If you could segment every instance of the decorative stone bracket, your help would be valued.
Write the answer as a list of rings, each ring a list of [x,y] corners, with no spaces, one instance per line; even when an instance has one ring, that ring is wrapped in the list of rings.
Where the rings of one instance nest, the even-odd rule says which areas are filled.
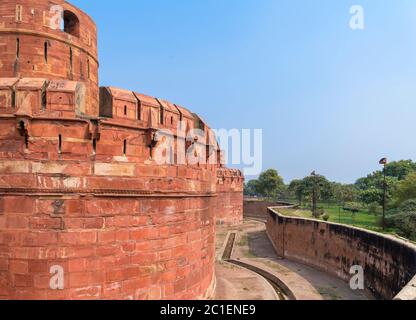
[[[30,129],[30,120],[27,118],[18,117],[17,120],[17,129],[22,137],[29,137]]]
[[[27,149],[29,145],[30,128],[31,126],[30,119],[26,117],[17,117],[16,127],[19,133],[24,139],[25,148]]]
[[[148,146],[150,149],[150,157],[153,158],[153,150],[157,145],[160,141],[161,138],[159,133],[157,129],[151,128],[150,127],[147,131],[147,142]]]
[[[188,151],[190,147],[191,147],[197,143],[198,143],[199,139],[198,135],[197,137],[196,135],[192,140],[187,138],[185,144],[186,151]]]

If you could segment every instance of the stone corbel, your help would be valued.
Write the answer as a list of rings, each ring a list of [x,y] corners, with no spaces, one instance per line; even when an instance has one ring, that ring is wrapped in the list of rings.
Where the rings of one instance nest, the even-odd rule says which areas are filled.
[[[26,117],[17,117],[17,120],[16,127],[19,133],[22,137],[24,137],[25,148],[28,148],[29,146],[30,129],[31,125],[30,119]]]
[[[29,137],[30,131],[30,120],[27,118],[18,117],[17,120],[17,129],[22,137]]]
[[[148,125],[149,127],[146,132],[146,136],[147,144],[150,150],[150,157],[153,158],[153,150],[157,145],[161,139],[160,135],[158,131],[157,125],[154,118],[154,113],[151,109],[149,113]]]
[[[146,135],[147,137],[147,142],[148,146],[150,149],[150,157],[153,158],[153,150],[157,145],[160,141],[161,138],[159,133],[157,129],[149,128]]]
[[[185,145],[186,151],[186,153],[189,149],[190,148],[197,143],[198,143],[199,139],[198,135],[197,137],[196,135],[192,140],[190,139],[186,139]]]

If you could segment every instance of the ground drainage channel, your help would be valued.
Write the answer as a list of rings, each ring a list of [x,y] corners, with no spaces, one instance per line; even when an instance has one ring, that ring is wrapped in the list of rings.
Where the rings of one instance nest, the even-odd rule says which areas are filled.
[[[235,233],[230,233],[223,253],[222,260],[227,262],[238,266],[244,268],[253,272],[264,278],[273,288],[280,299],[281,300],[297,300],[292,291],[287,287],[288,286],[275,276],[267,271],[257,267],[231,258],[237,234]]]

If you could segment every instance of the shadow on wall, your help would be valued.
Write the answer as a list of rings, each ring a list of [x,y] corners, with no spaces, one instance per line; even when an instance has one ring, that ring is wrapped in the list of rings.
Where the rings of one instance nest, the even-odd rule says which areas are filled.
[[[365,289],[369,291],[378,299],[416,300],[416,246],[412,244],[393,237],[357,228],[305,218],[287,217],[279,214],[278,208],[272,209],[268,208],[267,233],[278,255],[289,259],[310,265],[349,282],[352,276],[350,272],[352,267],[361,266],[364,270]]]

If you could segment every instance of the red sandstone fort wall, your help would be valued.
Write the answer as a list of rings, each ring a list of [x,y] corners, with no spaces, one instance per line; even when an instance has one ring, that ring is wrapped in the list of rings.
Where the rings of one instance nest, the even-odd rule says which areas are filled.
[[[143,136],[142,132],[104,126],[94,154],[89,134],[89,123],[73,121],[69,123],[31,119],[28,146],[20,134],[15,119],[1,119],[0,124],[1,145],[0,178],[0,297],[10,299],[53,299],[57,298],[74,299],[182,299],[203,298],[210,294],[214,281],[215,194],[216,168],[201,168],[189,166],[161,166],[141,161],[148,158]],[[50,269],[55,264],[65,269],[65,291],[53,291],[49,289]],[[123,156],[123,140],[129,141],[127,155]],[[61,138],[61,153],[59,149],[59,134]]]
[[[219,157],[216,141],[212,141],[212,131],[199,116],[178,105],[131,91],[109,87],[98,90],[98,67],[95,23],[84,13],[64,1],[5,1],[0,2],[0,189],[0,299],[203,299],[211,296],[215,287],[215,227],[218,220],[228,223],[241,223],[243,177],[240,172],[226,169],[219,164],[207,162],[208,157]],[[59,4],[79,18],[79,34],[75,36],[67,31],[53,30],[48,25],[51,4]],[[51,266],[61,266],[64,272],[64,289],[51,290]],[[161,155],[173,161],[160,165],[154,155]],[[183,156],[189,150],[198,160],[190,162]],[[202,131],[193,137],[190,132],[196,127]],[[48,58],[45,62],[45,42],[48,46]],[[168,141],[173,141],[173,149],[166,148]]]
[[[379,299],[415,299],[415,290],[410,290],[412,278],[416,276],[416,246],[392,237],[386,236],[361,229],[309,219],[286,217],[279,214],[276,210],[269,209],[269,215],[267,225],[267,232],[279,256],[305,263],[341,278],[349,282],[352,276],[350,272],[352,266],[358,265],[364,269],[365,288]]]
[[[279,202],[273,201],[266,201],[259,199],[249,198],[245,198],[244,201],[243,210],[245,219],[246,218],[255,218],[265,220],[267,220],[269,214],[268,209],[271,207],[280,207],[289,206],[293,207],[293,205],[288,203]]]
[[[98,69],[97,36],[96,26],[93,20],[79,9],[64,1],[60,0],[51,1],[15,0],[2,0],[0,7],[0,35],[1,39],[0,46],[0,59],[1,77],[8,78],[21,78],[25,77],[51,79],[57,79],[77,81],[82,81],[86,87],[87,110],[83,113],[98,117]],[[53,5],[61,5],[65,11],[75,14],[79,21],[78,31],[76,35],[61,31],[59,23],[55,23],[56,12]]]
[[[217,214],[216,221],[218,225],[238,225],[243,223],[243,178],[241,172],[238,170],[234,170],[222,168],[217,171],[217,191],[218,195],[217,204]]]

